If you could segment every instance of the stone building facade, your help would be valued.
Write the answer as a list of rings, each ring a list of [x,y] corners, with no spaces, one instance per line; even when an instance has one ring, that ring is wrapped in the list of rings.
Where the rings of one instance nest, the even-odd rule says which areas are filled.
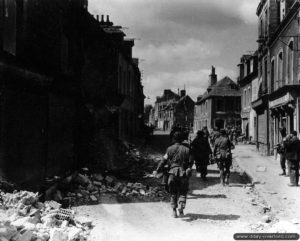
[[[178,124],[182,126],[187,128],[192,129],[194,117],[194,101],[187,95],[185,90],[181,90],[179,95],[175,93],[170,90],[164,90],[164,94],[160,97],[157,97],[157,101],[155,103],[154,114],[157,110],[157,114],[153,115],[158,117],[155,122],[156,123],[156,127],[165,131],[170,131],[173,125]]]
[[[105,169],[118,168],[111,155],[103,154],[107,152],[106,148],[113,138],[122,138],[126,134],[130,137],[136,135],[138,131],[140,117],[143,113],[144,97],[137,61],[130,56],[130,50],[133,45],[132,40],[129,44],[124,38],[124,33],[108,19],[101,21],[88,13],[86,0],[59,0],[43,1],[7,0],[0,3],[1,12],[0,17],[0,134],[0,176],[17,182],[21,184],[40,181],[49,176],[56,175],[62,175],[67,171],[83,166],[88,166],[95,161],[100,162]],[[129,113],[127,118],[120,117],[125,108]],[[105,158],[95,157],[99,152]],[[123,89],[117,86],[125,83]],[[104,137],[107,145],[103,145]]]
[[[271,150],[278,143],[282,140],[279,129],[285,127],[288,133],[296,129],[299,133],[299,112],[300,82],[299,41],[299,17],[300,5],[299,1],[281,1],[280,6],[282,10],[280,15],[278,15],[279,22],[274,35],[270,37],[268,44],[269,48],[270,60],[269,66],[270,66],[268,78],[270,118],[270,136]]]
[[[237,127],[241,126],[241,119],[240,115],[241,107],[241,94],[238,85],[232,80],[228,77],[224,78],[217,82],[217,76],[215,73],[215,69],[216,68],[212,67],[212,71],[209,78],[209,82],[207,90],[197,102],[195,107],[194,128],[195,132],[200,129],[207,127],[210,131],[214,128],[218,128]]]
[[[251,55],[243,55],[240,60],[240,63],[238,64],[239,70],[238,84],[241,90],[241,112],[242,124],[241,129],[247,140],[252,141],[256,138],[255,132],[256,114],[251,105],[252,99],[252,92],[258,90],[252,87],[252,83],[257,81],[257,66],[258,62],[257,57],[257,53]]]
[[[264,154],[273,154],[275,145],[281,140],[279,129],[285,127],[289,133],[293,130],[299,130],[298,101],[299,92],[298,87],[298,59],[297,54],[299,25],[298,21],[299,9],[299,1],[293,0],[283,0],[279,1],[271,0],[261,0],[257,8],[258,24],[259,29],[258,36],[258,86],[259,86],[257,99],[253,100],[252,107],[256,111],[257,117],[257,124],[256,128],[257,140],[257,149]]]

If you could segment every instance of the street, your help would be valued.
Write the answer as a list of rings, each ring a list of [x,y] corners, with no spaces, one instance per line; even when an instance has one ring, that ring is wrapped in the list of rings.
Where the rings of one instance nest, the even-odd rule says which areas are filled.
[[[257,232],[265,230],[269,228],[275,218],[270,210],[255,188],[251,187],[250,182],[234,161],[229,187],[224,187],[219,184],[218,170],[216,165],[210,165],[207,183],[196,177],[196,171],[193,169],[193,174],[190,180],[190,188],[184,217],[175,219],[171,217],[171,209],[168,201],[162,202],[144,202],[122,203],[113,198],[106,202],[91,206],[81,206],[76,208],[78,213],[86,216],[92,219],[95,226],[91,234],[92,240],[134,241],[137,240],[159,240],[163,241],[170,240],[200,240],[223,241],[233,240],[234,233],[241,232]],[[168,136],[161,133],[157,133],[153,136],[151,147],[155,150],[163,154],[163,150],[168,144]]]

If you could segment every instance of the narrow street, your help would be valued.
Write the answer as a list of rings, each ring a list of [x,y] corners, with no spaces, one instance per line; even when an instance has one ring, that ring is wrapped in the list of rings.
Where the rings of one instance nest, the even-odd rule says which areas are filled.
[[[255,189],[248,185],[249,181],[234,161],[231,177],[231,183],[229,187],[224,187],[219,184],[218,172],[216,164],[209,166],[208,181],[204,182],[197,178],[195,170],[193,170],[193,175],[190,181],[190,190],[188,196],[187,205],[184,218],[179,218],[175,219],[171,217],[171,209],[168,201],[162,202],[145,202],[121,203],[114,199],[110,199],[104,203],[91,206],[83,206],[77,207],[77,212],[92,219],[95,226],[91,234],[92,240],[134,241],[153,240],[159,240],[163,241],[170,240],[207,240],[214,241],[225,240],[223,241],[233,240],[233,234],[237,232],[256,232],[261,231],[268,227],[268,222],[272,223],[272,213],[268,213],[268,208]],[[153,137],[151,147],[162,154],[168,143],[168,136],[161,133],[157,133]],[[266,211],[270,220],[266,222],[262,219],[266,215]]]

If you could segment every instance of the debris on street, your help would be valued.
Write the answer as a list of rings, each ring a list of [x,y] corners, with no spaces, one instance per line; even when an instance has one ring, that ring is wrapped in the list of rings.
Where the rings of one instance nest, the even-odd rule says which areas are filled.
[[[108,172],[98,173],[90,173],[88,168],[83,168],[63,178],[56,176],[46,180],[47,187],[43,192],[37,193],[26,191],[10,191],[13,189],[0,189],[1,190],[7,190],[0,193],[0,197],[1,211],[5,213],[5,218],[0,221],[0,241],[83,241],[87,239],[93,226],[93,221],[84,216],[77,216],[72,207],[89,204],[96,204],[101,203],[101,197],[109,195],[116,196],[119,200],[130,201],[161,201],[166,199],[168,195],[163,186],[159,184],[160,180],[154,178],[150,173],[153,169],[153,162],[134,149],[129,148],[126,157],[128,162],[132,164],[127,167],[126,172],[130,174],[128,179],[118,178],[114,175]]]
[[[12,193],[7,193],[1,192],[2,201],[2,211],[5,212],[7,218],[0,221],[0,233],[1,241],[61,241],[86,241],[92,226],[92,223],[83,222],[85,223],[80,222],[76,216],[74,211],[69,209],[62,209],[60,204],[54,201],[50,201],[40,202],[38,193],[23,191],[18,192],[16,191]]]

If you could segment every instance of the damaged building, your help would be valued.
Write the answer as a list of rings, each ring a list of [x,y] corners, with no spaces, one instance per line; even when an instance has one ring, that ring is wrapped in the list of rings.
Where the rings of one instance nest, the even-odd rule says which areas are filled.
[[[125,40],[125,35],[120,26],[114,26],[109,17],[100,19],[89,14],[87,10],[88,0],[58,0],[44,1],[40,0],[24,1],[7,0],[0,3],[1,14],[0,19],[0,133],[1,140],[0,147],[0,177],[23,184],[42,179],[52,175],[59,175],[68,170],[89,165],[93,163],[109,169],[119,168],[114,155],[107,150],[109,145],[113,147],[118,139],[131,139],[139,135],[142,122],[144,101],[143,88],[137,59],[132,57],[133,40]]]
[[[161,97],[157,97],[155,104],[154,110],[151,117],[157,128],[166,131],[170,131],[173,125],[179,124],[180,125],[191,129],[193,127],[194,109],[194,102],[191,97],[186,94],[186,90],[182,90],[177,94],[170,90],[166,89]]]

